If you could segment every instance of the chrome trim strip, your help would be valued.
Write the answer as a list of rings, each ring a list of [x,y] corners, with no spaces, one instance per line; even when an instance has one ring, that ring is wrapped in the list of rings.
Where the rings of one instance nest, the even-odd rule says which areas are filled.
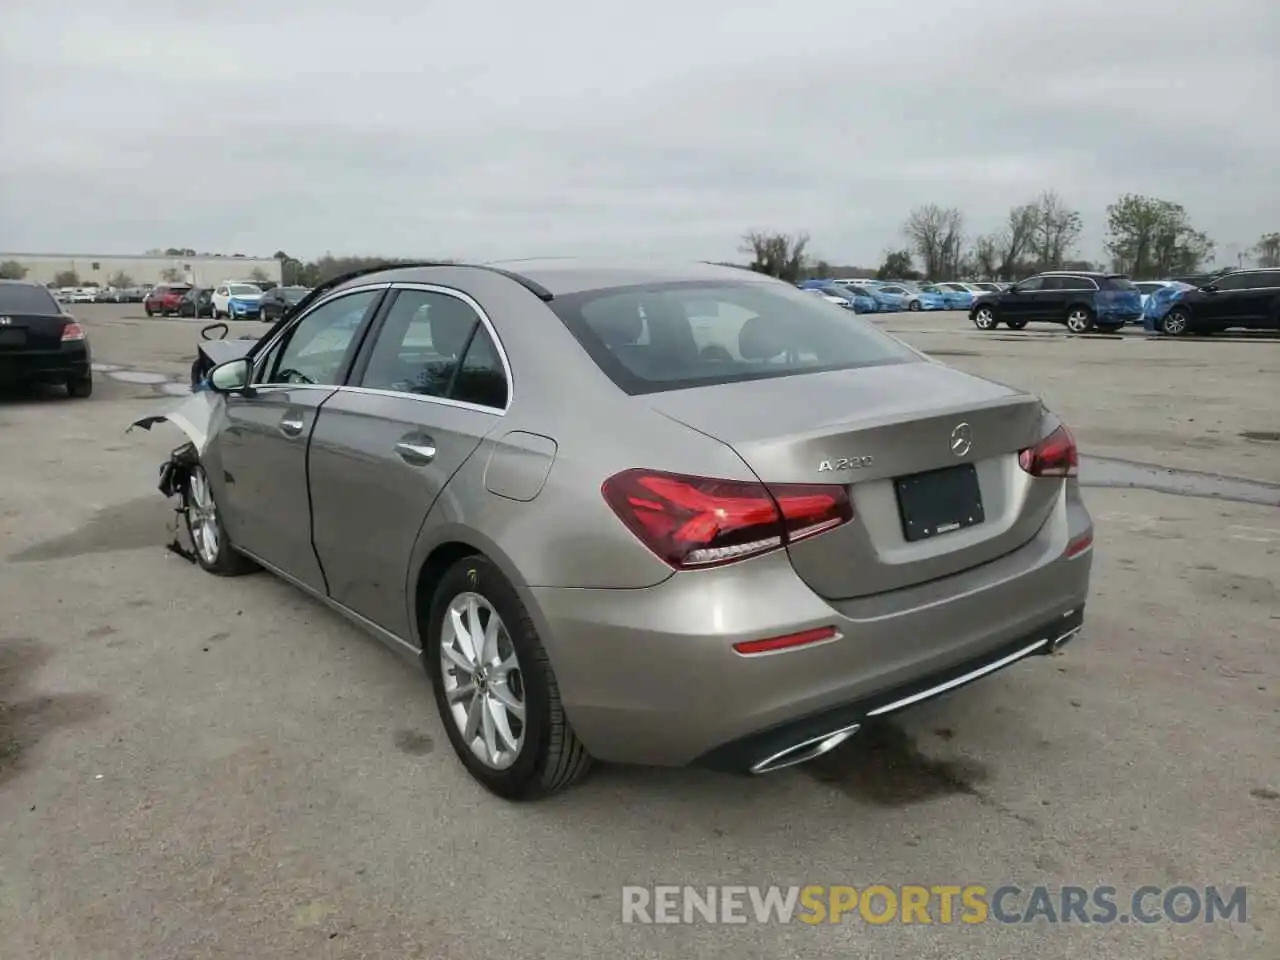
[[[447,398],[384,389],[348,386],[336,387],[336,392],[410,400],[468,410],[500,417],[505,415],[504,408],[490,407],[463,401],[458,401]]]
[[[994,672],[1012,663],[1024,658],[1046,646],[1050,641],[1042,638],[1022,649],[946,682],[869,711],[867,716],[877,716],[892,712],[933,697]]]
[[[817,758],[837,747],[854,735],[862,726],[858,723],[854,723],[824,734],[801,741],[771,755],[751,766],[750,773],[757,775],[768,773],[794,766]]]
[[[337,601],[331,598],[249,551],[239,547],[233,547],[236,551],[248,557],[264,568],[323,604],[370,634],[400,655],[412,657],[416,661],[422,653],[418,647],[381,627]]]

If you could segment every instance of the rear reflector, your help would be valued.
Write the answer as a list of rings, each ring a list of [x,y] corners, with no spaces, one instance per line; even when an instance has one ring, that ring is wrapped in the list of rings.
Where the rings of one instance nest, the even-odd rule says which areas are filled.
[[[844,524],[853,518],[853,506],[843,485],[781,484],[766,486],[759,483],[691,476],[635,468],[612,476],[602,484],[602,496],[622,522],[657,556],[676,569],[704,568],[726,564],[775,550]]]
[[[1019,464],[1024,471],[1035,477],[1073,477],[1078,475],[1078,450],[1074,438],[1066,426],[1062,425],[1034,446],[1019,452]]]
[[[807,646],[834,639],[839,635],[834,627],[823,627],[779,637],[740,642],[733,645],[734,650],[740,654],[749,656],[777,652],[798,647]]]
[[[77,341],[86,339],[86,333],[83,327],[79,324],[75,322],[68,322],[63,328],[61,336],[62,341]]]
[[[1064,554],[1065,558],[1069,559],[1077,556],[1089,549],[1093,543],[1093,534],[1089,533],[1068,544]]]

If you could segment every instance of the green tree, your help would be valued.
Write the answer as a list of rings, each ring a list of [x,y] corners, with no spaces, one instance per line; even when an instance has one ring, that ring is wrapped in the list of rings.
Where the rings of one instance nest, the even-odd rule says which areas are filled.
[[[80,279],[77,273],[73,270],[64,270],[55,274],[53,281],[54,286],[59,288],[80,286]]]
[[[753,257],[750,267],[753,271],[765,274],[794,283],[798,282],[808,262],[807,251],[809,236],[805,233],[790,235],[752,230],[742,236],[739,251]]]
[[[122,289],[129,288],[134,286],[134,282],[131,276],[123,271],[117,271],[110,276],[108,280],[108,285],[113,288],[118,289]]]
[[[1180,273],[1195,273],[1213,256],[1214,243],[1205,233],[1194,228],[1184,207],[1170,201],[1128,193],[1107,207],[1108,225],[1106,247],[1114,268],[1137,279],[1158,278]]]
[[[916,279],[919,275],[914,269],[911,251],[903,249],[887,252],[883,263],[877,272],[876,277],[881,280],[904,279]]]
[[[29,269],[17,261],[13,260],[8,260],[0,263],[0,279],[11,280],[21,280],[25,278]]]
[[[1280,267],[1280,232],[1272,232],[1263,235],[1253,249],[1259,267],[1272,268]],[[1,271],[4,266],[0,266]]]

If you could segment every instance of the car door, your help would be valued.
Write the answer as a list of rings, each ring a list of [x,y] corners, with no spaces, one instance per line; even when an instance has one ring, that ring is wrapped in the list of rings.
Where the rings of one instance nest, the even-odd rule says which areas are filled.
[[[1250,325],[1256,329],[1280,330],[1280,270],[1259,270],[1254,288],[1258,294],[1256,316]]]
[[[1195,304],[1194,311],[1197,319],[1206,321],[1220,329],[1232,326],[1249,326],[1257,303],[1261,299],[1260,292],[1253,289],[1254,280],[1251,275],[1243,273],[1222,275],[1202,288],[1203,292]]]
[[[343,381],[358,348],[358,337],[385,290],[385,286],[343,293],[323,300],[281,331],[255,358],[253,388],[249,394],[227,396],[225,410],[226,422],[205,451],[206,464],[230,540],[250,554],[317,591],[325,591],[324,576],[312,547],[307,485],[307,446],[321,405]]]
[[[493,331],[478,305],[457,291],[416,284],[396,289],[366,341],[349,382],[325,403],[312,438],[309,469],[315,547],[326,573],[331,597],[399,638],[412,638],[412,610],[407,580],[412,551],[423,522],[449,480],[501,420],[509,399],[509,375]]]
[[[1037,316],[1040,306],[1038,299],[1044,281],[1043,277],[1031,277],[1016,284],[1000,296],[999,306],[1000,320],[1025,323],[1035,319],[1044,319]]]
[[[218,285],[215,289],[212,300],[215,313],[224,313],[228,312],[229,288],[225,285]]]
[[[1248,328],[1263,328],[1274,319],[1272,307],[1277,295],[1276,278],[1280,276],[1280,271],[1259,270],[1229,276],[1222,279],[1233,281],[1226,289],[1231,295],[1233,313],[1230,320]]]

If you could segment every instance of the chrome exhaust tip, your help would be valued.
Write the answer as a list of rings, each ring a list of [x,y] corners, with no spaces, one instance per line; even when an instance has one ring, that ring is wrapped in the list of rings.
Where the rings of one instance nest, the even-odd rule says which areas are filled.
[[[827,733],[801,741],[771,755],[752,765],[749,772],[753,775],[759,775],[798,765],[817,758],[829,752],[844,743],[860,730],[861,724],[855,723]]]

